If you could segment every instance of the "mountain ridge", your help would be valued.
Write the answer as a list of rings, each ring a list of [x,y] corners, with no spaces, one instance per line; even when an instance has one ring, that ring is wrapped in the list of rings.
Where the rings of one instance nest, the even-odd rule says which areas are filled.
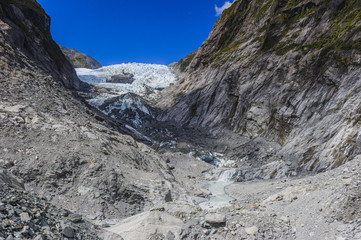
[[[102,66],[97,60],[93,58],[86,54],[82,53],[79,51],[75,49],[66,48],[59,45],[60,48],[64,54],[73,66],[75,68],[85,68],[94,69],[101,68]]]
[[[180,61],[173,67],[183,75],[177,85],[165,91],[163,101],[158,105],[167,112],[159,119],[166,120],[174,120],[185,125],[205,127],[217,134],[227,129],[248,138],[251,144],[256,139],[263,139],[268,142],[278,144],[281,152],[274,154],[269,162],[280,160],[293,162],[293,170],[318,172],[336,167],[353,158],[359,151],[357,127],[349,123],[357,124],[358,108],[361,103],[357,99],[360,80],[358,76],[361,56],[358,44],[361,40],[360,10],[361,6],[358,1],[318,1],[258,1],[238,0],[229,9],[225,10],[216,23],[210,34],[201,47]],[[352,116],[348,121],[340,111],[345,111]],[[342,131],[336,128],[341,125],[349,125]],[[240,152],[234,156],[239,159],[245,156]],[[325,125],[331,130],[330,134],[323,130]],[[314,144],[306,143],[313,138]],[[342,151],[348,146],[351,151]],[[344,136],[343,131],[350,132]]]

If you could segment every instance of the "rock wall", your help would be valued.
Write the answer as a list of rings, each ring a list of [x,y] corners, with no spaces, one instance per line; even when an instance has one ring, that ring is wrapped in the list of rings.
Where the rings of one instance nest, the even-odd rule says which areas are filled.
[[[352,0],[334,0],[330,1],[314,0],[291,1],[273,0],[238,0],[218,19],[209,36],[198,50],[190,54],[173,66],[180,74],[181,78],[177,84],[165,91],[163,101],[158,105],[166,111],[161,120],[174,120],[188,126],[201,126],[215,133],[219,133],[227,129],[249,138],[250,143],[255,139],[261,139],[278,144],[281,148],[278,152],[268,157],[270,161],[292,162],[294,170],[300,171],[303,169],[317,172],[336,167],[350,160],[360,152],[359,122],[361,105],[360,96],[361,79],[360,75],[361,53],[361,2]],[[259,161],[251,157],[250,161]]]
[[[2,61],[7,61],[12,65],[25,65],[24,57],[31,61],[31,63],[45,71],[56,79],[64,84],[68,88],[78,89],[80,81],[70,63],[68,62],[58,46],[53,40],[50,31],[50,18],[35,0],[29,0],[25,1],[17,0],[5,0],[0,2],[0,27],[1,31],[0,42]]]

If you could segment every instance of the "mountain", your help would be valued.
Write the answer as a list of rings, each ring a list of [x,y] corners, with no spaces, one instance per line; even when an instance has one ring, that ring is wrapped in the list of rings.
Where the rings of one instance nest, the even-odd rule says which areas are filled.
[[[184,191],[175,183],[171,183],[174,178],[169,171],[165,158],[146,145],[136,141],[130,136],[132,132],[123,125],[117,125],[107,116],[88,105],[75,91],[82,85],[74,69],[50,35],[50,18],[36,1],[5,0],[0,2],[0,50],[1,54],[0,83],[1,92],[0,97],[0,181],[12,185],[16,185],[7,174],[3,172],[3,168],[23,181],[26,190],[44,197],[48,203],[53,205],[58,209],[64,208],[83,215],[90,219],[118,218],[132,215],[152,207],[158,202],[162,202],[166,194],[174,188],[180,194]],[[0,191],[0,218],[12,212],[3,209],[2,204],[8,191]],[[24,228],[9,230],[14,236]],[[9,237],[1,235],[3,221],[0,221],[0,239]]]
[[[359,30],[360,1],[265,0],[238,0],[218,19],[209,37],[199,49],[171,67],[145,64],[122,64],[94,70],[77,68],[78,75],[50,34],[50,18],[35,0],[2,0],[0,6],[0,239],[231,239],[361,239],[361,157],[359,152],[360,74]]]
[[[243,137],[243,141],[228,151],[235,159],[247,159],[248,164],[265,163],[273,164],[274,172],[271,177],[307,172],[320,172],[335,168],[353,159],[361,151],[359,125],[361,102],[360,88],[361,84],[360,70],[361,58],[361,2],[352,0],[302,0],[298,1],[268,0],[264,1],[250,0],[237,0],[230,8],[226,9],[216,22],[209,36],[198,49],[181,60],[172,67],[182,75],[178,83],[166,91],[162,102],[158,105],[166,111],[161,119],[165,121],[173,120],[185,126],[199,126],[221,136],[227,131]],[[267,151],[271,146],[275,151]]]
[[[94,69],[101,68],[102,66],[98,61],[91,57],[83,53],[82,53],[75,49],[71,49],[60,46],[59,46],[62,51],[64,54],[68,59],[75,69],[76,68],[83,68]]]

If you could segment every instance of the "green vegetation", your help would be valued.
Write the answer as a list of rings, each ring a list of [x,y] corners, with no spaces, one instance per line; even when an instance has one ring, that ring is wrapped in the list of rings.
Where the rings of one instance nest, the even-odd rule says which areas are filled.
[[[84,57],[83,59],[81,56],[76,56],[75,58],[80,64],[84,65],[85,63]]]
[[[301,2],[303,1],[301,0],[289,0],[286,6],[289,8],[291,8],[297,5]]]
[[[75,57],[75,60],[72,56],[71,59],[73,61],[74,65],[80,65],[78,64],[77,63],[77,62],[80,63],[81,66],[85,68],[90,68],[90,67],[87,63],[86,65],[85,59],[81,56],[79,55]]]
[[[180,70],[183,71],[185,71],[188,66],[189,66],[195,55],[195,52],[193,52],[189,54],[185,57],[179,61],[180,66]]]
[[[262,18],[267,10],[271,7],[272,3],[272,1],[267,1],[269,2],[264,2],[261,8],[260,9],[254,16],[255,19],[258,20]],[[262,2],[259,4],[262,4],[263,0]],[[258,5],[258,2],[257,3]]]
[[[239,4],[242,1],[240,0],[236,0],[229,8],[224,10],[222,14],[221,18],[228,18]]]
[[[245,42],[244,41],[240,42],[237,41],[235,42],[229,46],[225,48],[224,48],[220,51],[217,52],[215,56],[215,61],[219,61],[222,60],[222,56],[225,54],[226,54],[235,50],[241,45]]]
[[[320,32],[313,36],[313,42],[308,41],[307,45],[303,42],[296,42],[300,33],[292,31],[296,26],[299,27],[299,23],[302,18],[307,25],[310,21],[315,27],[320,21],[325,12],[330,10],[330,0],[323,0],[317,3],[313,1],[298,0],[280,1],[278,7],[273,9],[270,16],[265,16],[272,6],[274,0],[247,0],[243,1],[237,0],[230,9],[225,10],[215,26],[224,29],[217,51],[209,56],[205,56],[203,60],[207,62],[212,62],[219,63],[226,60],[229,56],[237,56],[230,54],[241,47],[241,45],[251,39],[255,42],[260,42],[262,46],[254,56],[256,57],[269,51],[273,51],[279,55],[283,55],[294,49],[302,50],[304,54],[311,51],[315,58],[323,57],[332,52],[334,59],[346,66],[350,64],[352,59],[338,50],[356,50],[361,51],[361,39],[354,40],[354,37],[361,32],[361,6],[358,0],[345,0],[345,4],[341,5],[340,9],[331,14],[329,19],[330,27]],[[264,25],[258,25],[253,36],[246,37],[241,32],[243,28],[244,24],[255,24],[266,17]],[[192,59],[186,58],[181,61],[182,67],[186,68]]]
[[[348,0],[342,9],[337,11],[332,14],[332,29],[330,32],[326,32],[316,41],[307,47],[314,49],[322,49],[320,55],[324,56],[332,50],[340,49],[343,50],[348,50],[355,49],[361,51],[361,44],[360,39],[354,43],[348,43],[353,36],[361,31],[361,27],[359,26],[357,27],[361,20],[361,5],[357,7],[354,7],[357,1],[358,0]],[[348,62],[343,61],[339,61],[345,64]]]
[[[318,37],[315,37],[316,40],[312,43],[304,47],[311,49],[320,49],[320,56],[322,57],[328,54],[329,52],[337,49],[346,50],[356,49],[361,51],[361,43],[360,41],[348,43],[352,36],[361,31],[361,26],[357,26],[361,21],[361,5],[357,6],[357,0],[346,0],[345,6],[331,15],[331,30],[326,31]],[[288,28],[292,26],[296,21],[309,16],[317,11],[318,15],[325,12],[329,6],[329,1],[325,0],[319,6],[308,4],[295,7],[302,2],[299,0],[292,0],[287,3],[286,7],[293,9],[282,13],[281,19],[283,24],[288,24]],[[282,55],[294,48],[298,46],[291,41],[288,43],[278,44],[275,49],[278,54]],[[343,64],[348,64],[349,61],[347,61],[336,56],[335,59],[339,60]],[[280,39],[284,38],[286,35],[283,33]]]

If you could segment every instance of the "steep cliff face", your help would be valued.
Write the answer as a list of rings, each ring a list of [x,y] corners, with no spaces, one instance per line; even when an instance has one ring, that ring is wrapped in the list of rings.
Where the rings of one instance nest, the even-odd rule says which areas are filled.
[[[0,2],[0,14],[1,40],[0,44],[3,61],[11,65],[25,64],[23,57],[26,57],[31,63],[45,71],[64,84],[67,88],[79,88],[79,81],[74,70],[63,54],[58,46],[52,39],[50,32],[50,18],[35,0],[29,0],[25,1],[19,0],[5,0]]]
[[[86,54],[82,53],[75,49],[71,49],[60,46],[61,49],[64,54],[68,59],[75,69],[76,68],[85,68],[94,69],[101,68],[102,66],[98,61],[91,57]]]
[[[265,0],[238,0],[218,19],[208,38],[201,47],[177,63],[174,67],[181,75],[181,80],[173,87],[164,92],[163,101],[158,105],[167,111],[162,120],[175,120],[185,125],[205,127],[216,133],[228,129],[247,138],[256,145],[255,138],[277,143],[281,150],[269,157],[269,161],[293,162],[293,169],[304,169],[317,172],[336,167],[354,158],[361,150],[359,132],[361,108],[361,67],[361,2],[354,0]]]

